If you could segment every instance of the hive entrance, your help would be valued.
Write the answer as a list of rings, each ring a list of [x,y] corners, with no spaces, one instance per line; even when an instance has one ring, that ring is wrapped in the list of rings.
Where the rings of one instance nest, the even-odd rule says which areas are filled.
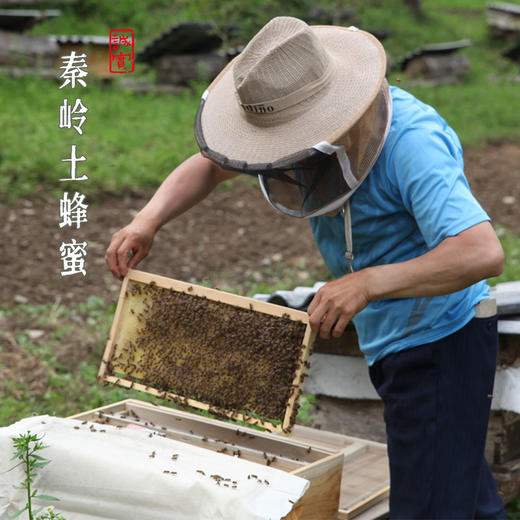
[[[311,334],[306,314],[242,297],[133,270],[124,281],[118,307],[100,371],[100,379],[149,392],[180,403],[205,409],[214,414],[242,420],[271,429],[289,431],[294,421],[306,366],[308,362]]]

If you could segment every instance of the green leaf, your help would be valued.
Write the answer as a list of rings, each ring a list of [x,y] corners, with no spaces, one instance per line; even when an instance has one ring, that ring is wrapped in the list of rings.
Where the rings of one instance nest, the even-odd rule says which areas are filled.
[[[23,455],[25,451],[23,448],[22,448],[14,454],[12,458],[9,460],[13,460],[17,458],[21,458]]]
[[[14,469],[24,463],[23,462],[22,460],[21,462],[20,462],[5,472],[6,473]]]
[[[39,468],[43,467],[47,465],[52,461],[48,460],[43,462],[38,462],[34,464],[34,467]]]
[[[38,460],[42,461],[49,460],[47,459],[46,458],[36,454],[33,454],[32,457]]]
[[[21,509],[13,515],[9,517],[9,520],[12,520],[16,518],[22,514],[26,509],[27,511],[27,504],[25,507]]]
[[[60,501],[60,499],[56,497],[49,495],[43,494],[42,494],[35,495],[35,498],[38,498],[48,500]]]

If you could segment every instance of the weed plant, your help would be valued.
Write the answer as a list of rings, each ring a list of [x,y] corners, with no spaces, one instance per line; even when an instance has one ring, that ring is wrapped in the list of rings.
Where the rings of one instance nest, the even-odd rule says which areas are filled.
[[[16,488],[25,489],[27,498],[25,506],[18,511],[8,519],[12,520],[19,517],[27,510],[29,520],[66,520],[61,514],[54,512],[54,508],[41,506],[33,510],[33,501],[36,499],[40,501],[56,501],[60,499],[49,495],[39,493],[32,486],[37,471],[48,465],[51,461],[38,453],[47,447],[43,444],[42,440],[43,436],[39,436],[28,431],[13,438],[12,437],[15,453],[11,460],[18,459],[20,462],[14,466],[11,470],[21,465],[25,474],[25,478],[19,486],[13,486]],[[42,514],[37,514],[43,510]]]

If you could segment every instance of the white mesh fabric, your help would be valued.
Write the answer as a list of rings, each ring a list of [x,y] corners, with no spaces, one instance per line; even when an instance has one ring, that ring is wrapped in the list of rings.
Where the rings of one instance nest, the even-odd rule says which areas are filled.
[[[365,113],[352,127],[345,136],[344,136],[333,144],[344,146],[348,156],[353,174],[359,181],[363,180],[371,169],[378,158],[384,144],[391,120],[392,107],[388,84],[385,79],[378,94]]]

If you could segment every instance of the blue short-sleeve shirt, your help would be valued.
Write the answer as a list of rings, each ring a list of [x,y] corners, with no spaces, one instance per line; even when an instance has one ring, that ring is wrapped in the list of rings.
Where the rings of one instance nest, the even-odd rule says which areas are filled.
[[[351,199],[351,210],[355,271],[371,266],[400,262],[420,256],[440,244],[443,240],[479,223],[490,219],[471,193],[463,169],[462,149],[457,135],[433,109],[402,89],[391,87],[393,110],[391,127],[383,149],[373,168]],[[463,327],[474,315],[474,305],[488,296],[488,285],[483,281],[460,291],[446,295],[421,298],[384,299],[372,302],[353,319],[360,345],[369,365],[389,354],[440,339]],[[333,217],[322,216],[310,218],[313,234],[327,266],[336,278],[348,273],[348,265],[344,257],[345,248],[344,219],[340,213]]]

